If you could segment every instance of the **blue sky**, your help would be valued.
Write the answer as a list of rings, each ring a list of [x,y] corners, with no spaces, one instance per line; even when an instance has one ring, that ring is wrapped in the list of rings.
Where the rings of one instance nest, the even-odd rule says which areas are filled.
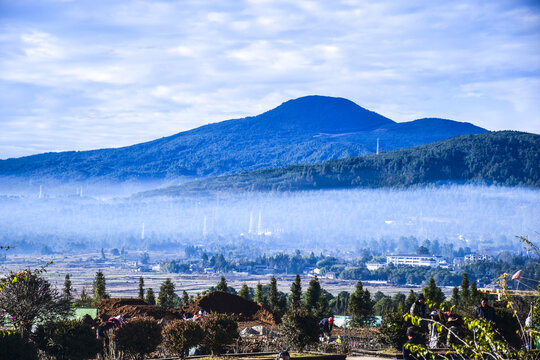
[[[510,129],[540,133],[540,6],[535,1],[354,1],[271,1],[261,0],[239,1],[102,1],[0,0],[0,159],[50,151],[77,150],[123,146],[166,136],[212,122],[258,114],[272,108],[289,99],[312,94],[345,97],[364,107],[400,122],[423,117],[439,117],[471,122],[491,130]]]

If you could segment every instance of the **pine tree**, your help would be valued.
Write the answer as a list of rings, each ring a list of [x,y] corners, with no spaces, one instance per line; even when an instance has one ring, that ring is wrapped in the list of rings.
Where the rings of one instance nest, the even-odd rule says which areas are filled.
[[[93,300],[92,302],[92,297],[88,295],[86,291],[86,287],[83,287],[79,300],[77,302],[78,306],[92,306]]]
[[[278,298],[277,281],[273,275],[270,282],[269,295],[269,302],[270,308],[274,311],[278,311]]]
[[[228,285],[226,280],[224,276],[222,274],[220,282],[217,284],[216,289],[218,291],[227,292],[228,288]]]
[[[295,310],[300,310],[301,306],[301,295],[302,297],[301,280],[300,275],[297,273],[296,277],[294,281],[291,285],[290,292],[291,290],[290,299],[290,310],[297,311]]]
[[[139,279],[138,297],[139,299],[144,300],[144,280],[142,276]]]
[[[95,301],[98,302],[102,300],[102,299],[106,299],[110,297],[109,296],[106,292],[106,281],[103,272],[100,270],[98,270],[95,279],[93,283],[93,292]]]
[[[145,300],[147,304],[151,305],[155,305],[156,303],[156,301],[153,289],[152,288],[148,288],[146,292],[146,298]]]
[[[244,283],[240,291],[239,290],[238,296],[239,296],[247,300],[251,300],[250,296],[249,289],[246,283]]]
[[[185,290],[183,290],[182,295],[182,301],[184,306],[189,304],[190,302],[190,298],[188,294]]]
[[[72,285],[69,274],[66,274],[65,279],[63,290],[63,298],[70,302],[73,300],[72,291]]]
[[[358,281],[355,291],[351,295],[349,301],[349,312],[353,318],[353,322],[361,326],[367,324],[371,319],[372,303],[369,291],[363,289],[362,281]]]
[[[411,307],[416,301],[416,296],[415,292],[411,289],[409,294],[405,302],[405,303],[404,307],[406,312],[409,312]]]
[[[258,282],[255,293],[254,301],[258,303],[266,303],[266,301],[263,292],[263,288],[260,282]]]
[[[460,301],[462,305],[469,305],[470,303],[469,279],[467,273],[463,273],[463,278],[461,284],[461,290],[459,295],[460,297]]]
[[[174,298],[175,294],[174,292],[175,286],[172,282],[170,278],[168,278],[161,284],[160,289],[160,291],[158,297],[158,304],[162,307],[174,307]]]
[[[330,315],[329,304],[327,297],[325,295],[321,294],[317,302],[317,307],[315,312],[315,316],[320,319],[328,317]]]
[[[453,289],[452,296],[450,300],[450,303],[455,306],[459,306],[460,304],[459,290],[457,286],[456,285]]]
[[[477,286],[476,280],[473,280],[470,287],[470,304],[475,304],[479,303],[481,297],[481,293],[478,291]]]
[[[322,292],[318,278],[315,276],[310,282],[307,290],[305,296],[304,306],[307,311],[312,315],[317,308],[317,303]]]
[[[443,302],[445,298],[444,294],[441,289],[437,286],[433,277],[431,277],[428,286],[423,288],[422,292],[426,299],[437,304],[439,304]]]

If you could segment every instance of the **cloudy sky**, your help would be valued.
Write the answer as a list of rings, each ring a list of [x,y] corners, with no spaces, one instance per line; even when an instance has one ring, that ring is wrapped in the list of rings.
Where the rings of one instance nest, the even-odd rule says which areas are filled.
[[[49,151],[76,150],[123,146],[162,137],[212,122],[258,114],[272,108],[289,99],[311,94],[345,97],[364,107],[401,122],[423,117],[439,117],[471,122],[491,130],[511,129],[540,133],[540,4],[536,1],[507,0],[473,1],[373,1],[369,0],[315,1],[249,0],[245,1],[199,0],[167,1],[104,1],[0,0],[0,159]]]

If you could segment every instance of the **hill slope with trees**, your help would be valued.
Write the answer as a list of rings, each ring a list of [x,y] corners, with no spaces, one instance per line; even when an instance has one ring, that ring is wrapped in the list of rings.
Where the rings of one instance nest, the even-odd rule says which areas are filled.
[[[462,136],[426,145],[374,155],[335,160],[313,165],[292,166],[283,168],[263,170],[190,182],[182,185],[149,192],[142,194],[173,196],[192,191],[220,191],[224,190],[261,191],[274,190],[278,191],[366,187],[403,187],[434,184],[457,183],[471,183],[513,186],[540,187],[540,135],[509,131],[502,131],[475,135]]]

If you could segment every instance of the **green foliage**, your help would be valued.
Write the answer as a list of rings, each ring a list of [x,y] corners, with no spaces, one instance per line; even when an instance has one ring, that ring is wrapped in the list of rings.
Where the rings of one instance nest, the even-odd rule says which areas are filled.
[[[101,348],[101,342],[96,337],[95,331],[90,325],[77,321],[60,321],[58,322],[48,323],[43,326],[39,326],[37,331],[32,337],[40,350],[44,351],[47,355],[55,357],[58,360],[75,360],[94,359]]]
[[[469,283],[468,274],[464,272],[460,288],[460,291],[459,296],[461,304],[465,305],[470,305],[470,294]]]
[[[241,289],[238,293],[238,297],[239,296],[247,300],[252,300],[250,294],[250,290],[246,283],[244,283]]]
[[[217,284],[216,289],[218,291],[227,292],[228,286],[227,282],[224,276],[222,275],[219,283]]]
[[[201,321],[205,334],[203,342],[202,341],[203,346],[211,351],[212,355],[217,355],[221,353],[226,345],[232,344],[239,336],[237,322],[229,316],[224,314],[210,314],[210,315],[203,317]]]
[[[144,278],[142,276],[139,278],[138,291],[138,298],[142,300],[144,300],[144,292],[145,294],[144,287]]]
[[[272,311],[279,311],[278,296],[277,281],[273,275],[270,282],[269,297],[269,304]]]
[[[162,342],[161,327],[152,319],[136,318],[129,321],[119,328],[113,333],[113,340],[116,344],[116,348],[121,352],[136,359],[144,359],[144,356],[156,350],[157,346]]]
[[[314,276],[310,282],[305,294],[304,307],[310,314],[316,312],[319,299],[322,293],[321,287],[317,276]]]
[[[537,297],[534,301],[532,307],[532,318],[533,324],[539,327],[540,327],[540,282],[537,287]]]
[[[202,341],[205,334],[203,329],[198,323],[193,321],[176,320],[169,323],[162,329],[163,345],[166,350],[174,355],[178,355],[182,357],[185,357],[189,348],[199,345]]]
[[[459,307],[460,301],[459,291],[458,287],[454,287],[452,292],[452,296],[450,300],[450,304],[457,307],[458,305]]]
[[[336,314],[342,315],[346,315],[347,313],[350,294],[349,293],[345,291],[341,291],[336,297],[329,302],[329,305],[332,312]]]
[[[2,359],[33,360],[38,360],[38,354],[37,349],[33,342],[30,342],[22,337],[16,331],[10,330],[0,330],[0,356]]]
[[[404,318],[402,313],[394,312],[387,312],[382,315],[382,320],[381,325],[379,329],[380,333],[379,337],[379,341],[384,344],[388,345],[397,350],[401,350],[403,345],[407,340],[406,333],[406,329],[410,326],[412,326],[412,323]]]
[[[510,309],[504,308],[495,308],[495,323],[497,331],[501,334],[503,340],[513,347],[520,347],[521,341],[519,334],[520,326],[519,322]]]
[[[430,278],[428,286],[424,287],[422,290],[423,294],[427,300],[431,301],[433,303],[438,304],[442,303],[445,299],[444,293],[442,291],[436,284],[434,279]]]
[[[148,288],[146,292],[146,296],[145,300],[148,305],[156,305],[156,301],[153,289],[152,288]]]
[[[72,302],[73,298],[72,293],[72,285],[69,274],[66,274],[64,283],[63,292],[64,299],[65,299],[70,302]]]
[[[318,322],[316,317],[310,314],[305,310],[297,310],[295,311],[291,311],[285,314],[279,327],[280,331],[286,346],[286,348],[292,348],[301,351],[308,345],[313,344],[318,342],[319,334]]]
[[[99,302],[103,299],[105,299],[109,298],[109,296],[106,292],[106,281],[103,273],[100,269],[96,273],[95,279],[93,283],[93,290],[94,298],[95,302]]]
[[[260,282],[258,282],[255,293],[254,300],[256,303],[262,303],[262,304],[266,303],[266,300],[263,293],[263,288]]]
[[[373,305],[373,314],[376,315],[381,316],[389,312],[393,312],[394,310],[393,302],[391,298],[387,296],[385,296],[381,298]]]
[[[356,325],[361,326],[368,324],[372,321],[372,303],[369,291],[367,289],[363,290],[363,285],[361,281],[358,281],[356,287],[355,291],[351,295],[349,301],[348,309],[350,314],[352,315],[353,321]]]
[[[174,307],[175,290],[175,286],[173,282],[172,282],[170,278],[168,278],[161,284],[158,299],[158,305],[162,307],[166,307],[170,308]]]
[[[94,300],[86,291],[86,287],[83,287],[79,299],[74,302],[75,307],[76,306],[85,307],[89,307],[94,305],[95,304]]]
[[[184,306],[190,303],[190,299],[188,293],[184,290],[183,289],[182,296],[182,302]]]
[[[301,279],[299,274],[297,273],[294,281],[291,285],[290,291],[291,291],[289,299],[290,303],[290,310],[294,311],[299,310],[300,310],[301,304],[302,291],[301,284]]]

